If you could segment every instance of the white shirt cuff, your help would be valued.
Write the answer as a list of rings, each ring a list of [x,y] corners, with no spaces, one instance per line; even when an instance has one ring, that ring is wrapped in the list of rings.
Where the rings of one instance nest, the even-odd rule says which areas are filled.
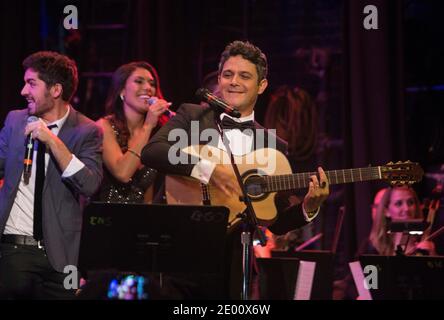
[[[62,174],[62,178],[66,178],[70,177],[75,174],[79,171],[85,167],[84,163],[82,162],[73,154],[70,162],[67,167]]]
[[[215,168],[216,164],[210,161],[205,159],[201,159],[193,168],[191,173],[191,177],[193,177],[199,180],[204,184],[208,184],[208,183]]]
[[[318,208],[314,214],[313,213],[311,217],[309,217],[305,209],[303,203],[302,205],[302,209],[304,217],[307,222],[311,222],[318,214],[320,210],[320,207],[318,207]]]

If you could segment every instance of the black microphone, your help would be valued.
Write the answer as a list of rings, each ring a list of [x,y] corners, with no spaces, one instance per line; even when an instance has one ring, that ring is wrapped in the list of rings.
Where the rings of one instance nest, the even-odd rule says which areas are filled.
[[[25,147],[26,147],[24,159],[24,169],[23,174],[24,182],[25,184],[29,184],[29,180],[31,175],[32,167],[33,156],[34,146],[34,140],[32,136],[32,132],[27,136],[26,140],[26,144]],[[38,121],[38,118],[35,116],[31,116],[27,118],[27,123]]]
[[[217,111],[223,112],[231,116],[236,118],[240,118],[241,116],[240,112],[236,109],[232,107],[226,102],[212,93],[208,90],[204,88],[201,88],[196,91],[196,97],[206,102],[211,106],[214,108],[218,109]]]

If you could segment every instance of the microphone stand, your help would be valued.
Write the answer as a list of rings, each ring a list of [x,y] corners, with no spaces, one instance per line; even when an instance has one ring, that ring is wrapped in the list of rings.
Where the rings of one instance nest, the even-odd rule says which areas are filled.
[[[252,265],[252,254],[253,250],[252,243],[252,231],[256,233],[261,246],[265,246],[266,242],[265,236],[263,232],[259,227],[258,220],[251,202],[251,200],[247,193],[237,165],[235,162],[229,143],[222,129],[220,116],[221,112],[219,110],[215,110],[215,118],[217,126],[217,129],[221,138],[230,157],[230,161],[238,183],[242,192],[242,201],[246,204],[246,209],[241,213],[239,215],[244,223],[244,230],[241,235],[242,255],[243,278],[242,283],[242,291],[241,300],[249,300],[250,296],[250,291],[249,293]]]

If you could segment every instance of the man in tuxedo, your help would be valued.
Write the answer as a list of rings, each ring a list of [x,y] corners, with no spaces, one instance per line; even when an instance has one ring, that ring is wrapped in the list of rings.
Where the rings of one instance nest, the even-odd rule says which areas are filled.
[[[222,98],[231,106],[236,108],[242,116],[237,119],[225,113],[219,114],[211,108],[190,104],[184,104],[178,109],[177,114],[163,127],[159,131],[144,148],[142,154],[142,162],[146,165],[168,174],[176,174],[194,177],[203,183],[212,185],[218,188],[229,197],[238,197],[241,193],[240,188],[229,164],[218,164],[212,163],[205,159],[191,157],[191,163],[171,163],[169,156],[175,153],[169,151],[178,141],[172,141],[169,136],[173,129],[180,129],[186,132],[188,137],[195,136],[201,137],[202,130],[217,128],[215,117],[219,118],[234,155],[243,155],[254,150],[259,147],[271,147],[287,154],[287,143],[271,134],[265,134],[263,143],[257,140],[259,129],[264,129],[254,119],[254,109],[258,96],[263,93],[267,86],[267,62],[266,57],[260,49],[248,42],[234,41],[227,46],[221,56],[218,72],[218,90]],[[276,205],[278,209],[278,217],[269,230],[276,234],[282,234],[310,222],[318,214],[320,205],[327,197],[329,193],[328,181],[323,170],[319,167],[319,178],[315,175],[310,177],[309,189],[302,205],[292,206],[287,197],[279,195],[276,200]],[[240,232],[230,232],[227,243],[227,247],[232,253],[230,296],[235,299],[240,297],[241,274],[240,251]],[[209,142],[223,150],[224,146],[222,140]],[[242,129],[246,127],[252,129],[253,135]],[[198,132],[194,132],[197,127],[191,121],[198,121]],[[205,144],[209,141],[199,141],[200,144]]]
[[[0,191],[0,297],[15,299],[21,298],[32,299],[68,299],[74,297],[75,284],[64,280],[73,269],[66,266],[76,266],[78,258],[83,206],[87,197],[91,196],[99,187],[102,177],[102,163],[101,156],[102,134],[94,122],[75,110],[69,103],[77,88],[78,80],[77,68],[74,61],[63,55],[54,52],[42,51],[29,56],[23,61],[25,83],[20,95],[26,98],[28,104],[26,109],[12,111],[8,114],[0,135],[0,179],[4,178],[4,184]],[[32,153],[32,168],[29,178],[25,178],[23,160],[29,135],[33,137],[34,145]]]

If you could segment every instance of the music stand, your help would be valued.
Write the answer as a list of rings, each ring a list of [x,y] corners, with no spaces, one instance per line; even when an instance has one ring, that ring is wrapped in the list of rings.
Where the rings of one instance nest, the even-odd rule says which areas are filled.
[[[390,256],[368,255],[363,255],[359,257],[363,270],[367,265],[375,266],[377,271],[377,279],[378,289],[371,288],[370,291],[374,300],[384,300],[401,299],[403,300],[444,299],[444,291],[441,286],[444,282],[444,258],[436,256]]]
[[[387,230],[391,232],[406,232],[413,235],[416,234],[422,234],[424,231],[429,225],[430,224],[422,219],[411,219],[395,220],[388,217],[387,220]]]
[[[259,269],[259,298],[262,300],[292,300],[294,295],[300,260],[296,258],[256,258],[257,265]]]
[[[396,255],[402,255],[406,254],[405,249],[406,251],[411,235],[422,235],[424,231],[430,224],[422,219],[411,219],[395,220],[387,217],[387,233],[396,232],[402,232],[403,234],[400,244],[396,247]]]
[[[316,262],[316,266],[310,300],[329,300],[332,296],[333,270],[334,255],[331,251],[323,250],[308,250],[299,252],[279,251],[272,251],[272,258],[256,258],[259,269],[259,273],[260,295],[261,299],[293,300],[300,261],[307,261]]]
[[[295,281],[297,278],[300,261],[316,262],[316,266],[310,300],[327,300],[332,299],[333,285],[333,278],[334,260],[345,215],[345,207],[340,207],[333,237],[331,250],[309,250],[295,251],[297,250],[286,251],[272,250],[272,258],[260,259],[256,259],[258,264],[259,272],[260,295],[262,299],[293,299],[296,285]],[[320,238],[322,234],[318,235],[307,241],[307,243]]]
[[[204,272],[209,273],[222,271],[225,241],[229,212],[226,207],[204,206],[129,204],[116,204],[93,202],[85,209],[79,256],[79,263],[80,269],[85,271],[96,270],[115,270],[125,272],[182,272],[195,273]]]

